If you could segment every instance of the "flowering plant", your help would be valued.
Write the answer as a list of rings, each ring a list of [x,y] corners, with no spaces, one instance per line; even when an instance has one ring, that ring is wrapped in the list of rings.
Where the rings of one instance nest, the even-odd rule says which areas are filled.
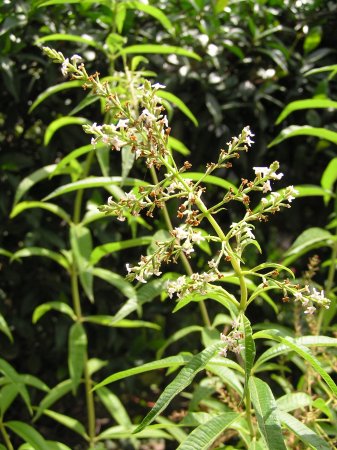
[[[162,277],[166,264],[182,262],[185,273],[179,273],[166,280],[166,294],[171,299],[176,298],[175,311],[193,302],[198,302],[204,323],[205,347],[199,354],[165,358],[134,368],[133,374],[152,369],[184,365],[176,377],[162,392],[156,403],[141,423],[130,431],[137,436],[156,419],[160,423],[160,414],[176,396],[191,384],[197,373],[206,368],[208,373],[216,376],[238,401],[224,400],[225,408],[207,408],[207,415],[201,422],[193,423],[196,427],[189,435],[180,437],[179,449],[198,448],[209,448],[220,435],[231,429],[248,448],[286,448],[281,426],[291,430],[308,445],[326,446],[324,439],[278,406],[269,385],[257,374],[268,371],[268,361],[276,354],[293,351],[307,362],[325,382],[324,388],[336,396],[337,388],[328,372],[306,346],[311,339],[300,341],[276,329],[263,329],[254,333],[247,315],[248,306],[261,297],[275,305],[269,291],[279,291],[283,302],[293,301],[303,308],[305,316],[312,316],[317,307],[328,308],[330,302],[323,290],[309,281],[303,285],[295,277],[293,272],[284,265],[266,262],[249,269],[245,264],[246,250],[251,245],[262,251],[254,233],[256,224],[267,222],[270,215],[290,207],[298,192],[292,185],[274,192],[274,184],[283,177],[277,160],[265,167],[254,167],[251,179],[242,178],[239,187],[226,182],[227,187],[217,203],[210,206],[206,188],[211,175],[218,170],[225,171],[232,169],[233,162],[254,144],[252,131],[247,125],[237,137],[233,137],[219,153],[218,160],[207,164],[204,173],[196,175],[190,172],[192,165],[188,160],[178,165],[172,153],[169,140],[171,130],[159,92],[165,86],[126,73],[127,94],[117,95],[108,82],[101,82],[98,72],[88,76],[81,57],[76,55],[68,59],[61,53],[46,47],[43,51],[55,62],[60,63],[62,74],[83,82],[83,87],[102,99],[111,119],[109,124],[87,124],[82,128],[90,135],[93,152],[100,142],[110,146],[113,151],[129,152],[131,160],[136,162],[144,160],[152,178],[151,182],[136,183],[132,189],[120,196],[113,193],[98,210],[121,221],[127,221],[144,213],[150,219],[159,211],[163,213],[168,231],[166,239],[156,240],[147,254],[141,255],[139,263],[126,265],[127,279],[138,282],[136,290],[153,276]],[[209,246],[213,255],[200,271],[193,268],[197,249],[205,244]],[[241,203],[241,218],[225,227],[224,215],[231,202]],[[205,304],[210,298],[224,306],[225,314],[212,320]],[[113,381],[131,375],[128,370],[110,376],[93,387],[98,391]],[[256,344],[257,339],[273,342],[273,346],[256,358]],[[87,395],[93,405],[90,378],[87,387]],[[168,203],[175,206],[174,218],[168,212]],[[239,286],[238,290],[225,288],[227,282]],[[79,313],[77,331],[85,320]],[[115,435],[111,429],[102,436],[107,437]],[[333,344],[327,338],[320,341],[325,345]],[[224,324],[223,332],[218,332],[216,326]],[[236,360],[229,358],[229,352],[234,353]],[[187,422],[181,421],[181,425],[192,426]],[[211,330],[217,333],[206,334]]]

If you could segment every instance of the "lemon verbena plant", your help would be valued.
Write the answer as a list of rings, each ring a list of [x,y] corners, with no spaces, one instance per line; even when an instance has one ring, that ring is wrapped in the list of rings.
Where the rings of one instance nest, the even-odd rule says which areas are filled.
[[[125,270],[128,281],[137,281],[137,288],[154,277],[167,278],[164,296],[171,301],[176,311],[195,301],[200,305],[205,330],[212,331],[203,338],[204,349],[196,354],[182,354],[157,360],[111,376],[96,384],[94,390],[127,376],[156,368],[184,366],[171,382],[165,387],[151,410],[133,432],[138,436],[147,429],[147,436],[151,435],[152,423],[156,421],[179,441],[178,449],[192,449],[222,448],[219,443],[226,442],[238,448],[285,449],[293,437],[311,448],[329,448],[329,437],[318,427],[307,425],[289,411],[272,390],[268,371],[273,369],[269,360],[278,355],[293,352],[314,370],[329,402],[335,401],[337,388],[328,370],[310,350],[310,345],[318,345],[316,340],[294,338],[278,329],[266,328],[253,333],[250,318],[250,306],[258,299],[264,299],[272,303],[277,299],[286,303],[293,302],[308,316],[314,315],[317,308],[328,309],[330,303],[322,288],[313,283],[301,284],[289,268],[279,264],[266,262],[250,268],[245,263],[247,247],[254,246],[261,253],[261,249],[255,234],[255,227],[262,227],[271,215],[290,207],[298,192],[292,185],[277,191],[277,183],[283,176],[277,161],[262,167],[253,167],[250,178],[242,178],[239,187],[226,181],[227,188],[213,205],[208,195],[207,185],[218,170],[224,173],[230,170],[236,159],[250,150],[254,143],[254,135],[248,125],[220,150],[217,161],[208,162],[203,173],[189,173],[192,165],[188,160],[178,165],[169,146],[170,127],[162,100],[158,93],[164,86],[129,77],[129,96],[125,97],[118,95],[107,82],[101,82],[99,74],[88,75],[80,56],[76,55],[68,59],[61,53],[45,47],[44,52],[55,62],[60,63],[63,75],[82,81],[83,87],[104,100],[105,109],[111,117],[110,123],[83,125],[84,131],[90,135],[93,148],[101,142],[110,146],[112,151],[128,151],[132,160],[147,167],[152,179],[135,186],[120,197],[111,196],[99,210],[120,221],[128,221],[130,217],[144,215],[150,220],[158,211],[163,214],[168,232],[163,239],[158,239],[148,252],[140,256],[139,262],[126,264]],[[232,391],[231,401],[224,395],[216,408],[209,398],[203,407],[203,416],[189,416],[187,411],[179,419],[179,428],[161,414],[178,394],[190,399],[192,395],[185,391],[203,369],[207,375],[200,383],[222,383],[222,388],[213,384],[214,394],[223,389]],[[240,204],[241,217],[227,226],[224,215],[234,202]],[[198,250],[205,244],[211,249],[212,255],[202,268],[195,263]],[[223,305],[223,315],[213,318],[205,305],[211,299]],[[166,275],[164,271],[180,261],[184,272]],[[182,426],[193,429],[188,433],[182,430]],[[224,324],[225,328],[217,331],[216,327]],[[256,343],[259,339],[258,351],[262,354],[257,354]],[[269,350],[263,350],[264,345],[270,346]]]

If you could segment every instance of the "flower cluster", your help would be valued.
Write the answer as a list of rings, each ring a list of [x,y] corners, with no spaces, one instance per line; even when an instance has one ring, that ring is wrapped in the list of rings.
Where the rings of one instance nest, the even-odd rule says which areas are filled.
[[[174,281],[167,281],[166,288],[169,296],[171,299],[175,293],[178,298],[182,298],[188,295],[193,293],[197,293],[202,295],[206,295],[212,287],[210,283],[215,282],[218,278],[217,273],[210,271],[206,272],[200,273],[194,273],[189,277],[183,275],[178,278]]]
[[[235,320],[232,324],[232,330],[228,334],[222,333],[220,334],[220,338],[222,342],[226,345],[224,346],[219,353],[222,356],[227,357],[228,350],[237,354],[240,354],[244,347],[242,343],[243,337],[243,332],[239,330],[240,324]]]

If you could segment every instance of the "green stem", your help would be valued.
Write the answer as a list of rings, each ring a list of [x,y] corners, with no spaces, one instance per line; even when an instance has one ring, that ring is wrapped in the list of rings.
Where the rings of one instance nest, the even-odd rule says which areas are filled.
[[[10,440],[9,435],[8,435],[4,425],[1,419],[0,424],[0,431],[3,437],[5,443],[8,450],[14,450],[14,448]]]
[[[252,440],[256,438],[256,435],[255,430],[253,425],[252,416],[252,409],[250,395],[250,391],[248,385],[247,385],[245,389],[246,393],[245,394],[246,414],[248,426],[249,427],[250,435]]]
[[[199,303],[200,312],[204,323],[206,327],[211,327],[211,323],[206,306],[203,300],[197,303]],[[192,268],[185,254],[181,252],[180,258],[187,274],[190,276],[193,274]],[[167,227],[169,231],[173,231],[173,226],[165,204],[162,210],[165,222]],[[153,179],[154,184],[158,184],[159,182],[155,169],[152,166],[150,169],[151,175]]]
[[[92,381],[88,369],[88,355],[85,351],[84,360],[84,379],[86,398],[87,417],[88,425],[88,431],[90,446],[94,446],[96,431],[96,424],[95,411],[94,396],[92,390]],[[76,321],[81,322],[82,320],[81,300],[80,298],[78,273],[76,263],[77,262],[73,261],[71,275],[71,288],[73,305],[76,316]],[[74,204],[73,220],[74,224],[80,223],[84,190],[82,189],[77,191]],[[88,175],[94,156],[94,151],[91,151],[88,155],[82,176],[83,179]]]

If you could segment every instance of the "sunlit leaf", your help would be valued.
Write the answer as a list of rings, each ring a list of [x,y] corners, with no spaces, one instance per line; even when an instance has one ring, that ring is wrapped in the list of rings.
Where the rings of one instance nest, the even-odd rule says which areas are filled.
[[[123,241],[118,241],[105,244],[96,247],[92,252],[90,258],[90,263],[95,266],[103,257],[112,253],[129,248],[144,246],[149,245],[152,241],[152,236],[143,236],[145,237],[136,238]]]
[[[127,427],[131,427],[132,423],[126,410],[123,405],[118,396],[105,387],[102,387],[96,390],[98,396],[105,407],[111,416],[118,424]]]
[[[252,336],[252,331],[250,323],[247,317],[243,314],[243,319],[244,341],[244,353],[245,375],[245,389],[248,384],[251,372],[253,366],[256,353],[255,344],[254,340]]]
[[[55,301],[53,302],[48,302],[38,306],[34,311],[32,319],[32,321],[34,324],[44,315],[45,315],[48,311],[53,310],[60,312],[69,316],[72,320],[76,321],[76,316],[72,308],[67,304],[63,302]]]
[[[97,40],[72,34],[60,33],[53,33],[55,34],[51,34],[44,36],[43,36],[38,39],[37,38],[37,43],[42,43],[54,41],[67,41],[79,43],[94,47],[100,50],[103,50],[103,47],[101,43]],[[43,6],[47,6],[47,2],[43,5]]]
[[[90,123],[91,122],[87,119],[82,117],[78,117],[66,116],[57,119],[51,122],[48,126],[45,132],[44,139],[44,146],[47,146],[55,133],[57,131],[61,128],[65,126],[72,125],[82,125]]]
[[[69,224],[71,221],[70,215],[60,207],[52,203],[43,202],[39,201],[26,201],[16,204],[12,210],[9,218],[13,218],[21,213],[27,209],[38,208],[46,210],[58,216],[63,220]]]
[[[73,386],[72,387],[74,392],[76,392],[77,388],[80,383],[84,368],[86,351],[87,351],[87,337],[83,326],[80,322],[76,322],[70,329],[69,336],[69,343],[68,364],[70,377],[72,381]]]
[[[137,10],[142,11],[158,20],[161,24],[170,34],[174,34],[175,29],[174,29],[173,25],[169,19],[168,19],[167,15],[158,8],[154,6],[149,5],[140,1],[136,1],[132,0],[133,1],[129,1],[125,2],[127,7],[128,8],[132,8]]]
[[[169,148],[174,150],[180,153],[185,156],[187,156],[191,153],[189,149],[179,140],[171,136],[169,136],[168,140],[168,144]]]
[[[73,224],[70,229],[70,240],[72,252],[75,260],[78,272],[80,278],[81,284],[87,296],[92,303],[94,301],[93,286],[93,278],[92,267],[90,263],[90,257],[92,250],[92,240],[91,233],[89,229],[80,224]]]
[[[17,435],[25,441],[29,443],[35,450],[50,450],[48,444],[40,433],[35,429],[29,425],[23,422],[19,421],[10,421],[5,423],[6,428],[8,428]]]
[[[158,89],[157,94],[159,97],[168,101],[174,105],[190,119],[195,126],[198,126],[198,121],[192,112],[180,98],[171,93],[164,90],[159,90]]]
[[[82,436],[84,439],[88,439],[88,437],[86,433],[85,428],[78,420],[72,417],[67,416],[51,410],[45,409],[43,412],[43,414],[49,417],[68,428]]]
[[[25,193],[35,184],[49,177],[50,175],[55,169],[57,165],[53,163],[52,165],[48,165],[41,168],[31,174],[20,182],[16,191],[14,199],[13,206],[15,206]]]
[[[14,253],[12,259],[15,260],[26,257],[38,256],[41,257],[46,257],[56,262],[65,269],[69,272],[69,264],[65,257],[59,253],[50,250],[45,248],[35,247],[27,247],[29,248],[24,248]]]
[[[60,399],[66,395],[72,390],[73,386],[73,382],[69,379],[70,380],[65,380],[53,387],[42,400],[39,405],[37,409],[36,416],[34,417],[34,421],[38,419],[45,410],[47,409]]]
[[[50,96],[63,91],[74,88],[81,87],[83,83],[79,80],[71,80],[73,81],[69,81],[52,86],[48,88],[40,94],[30,107],[28,112],[30,113],[39,105],[44,101]]]
[[[8,337],[11,342],[13,342],[13,337],[10,329],[5,319],[1,313],[0,314],[0,331]]]
[[[225,430],[231,427],[232,423],[239,417],[238,413],[229,412],[227,413],[223,413],[211,418],[208,422],[199,426],[193,430],[191,434],[189,434],[185,441],[182,442],[177,449],[182,450],[205,450],[209,449],[212,444],[221,434]]]
[[[326,140],[335,144],[337,144],[337,132],[332,131],[324,128],[313,127],[305,125],[303,126],[292,125],[282,130],[280,134],[268,145],[269,148],[276,145],[289,138],[297,136],[313,136],[322,139]]]
[[[196,355],[194,355],[184,368],[180,371],[174,380],[170,384],[166,386],[164,390],[158,399],[155,405],[143,420],[140,425],[136,428],[135,433],[136,433],[142,430],[147,426],[168,406],[172,399],[188,386],[199,372],[203,370],[214,354],[224,344],[221,342],[217,342]]]
[[[278,398],[276,402],[279,409],[286,412],[292,411],[300,408],[304,408],[309,406],[312,404],[313,400],[309,394],[302,392],[297,392],[293,393],[290,393]]]
[[[303,254],[314,248],[317,248],[331,245],[331,241],[333,237],[331,233],[323,228],[314,227],[306,230],[298,236],[291,246],[285,254],[286,261],[285,262],[287,265],[291,261],[298,258]]]
[[[278,117],[275,123],[278,124],[282,122],[285,118],[293,112],[299,110],[314,108],[337,108],[337,102],[327,99],[307,99],[305,100],[301,100],[290,102],[284,109]]]
[[[265,440],[268,449],[279,450],[286,450],[283,437],[280,423],[278,417],[278,413],[276,403],[272,392],[268,384],[260,379],[252,376],[249,381],[249,386],[251,397],[258,423],[259,428]]]
[[[139,44],[123,48],[119,53],[120,55],[131,54],[174,54],[178,56],[184,56],[201,61],[201,57],[194,52],[180,47],[158,44]]]
[[[328,191],[331,191],[337,179],[337,156],[330,161],[328,165],[325,169],[322,176],[321,180],[321,184],[322,188]],[[324,197],[325,204],[327,204],[331,197],[328,192],[327,192],[325,196]]]

